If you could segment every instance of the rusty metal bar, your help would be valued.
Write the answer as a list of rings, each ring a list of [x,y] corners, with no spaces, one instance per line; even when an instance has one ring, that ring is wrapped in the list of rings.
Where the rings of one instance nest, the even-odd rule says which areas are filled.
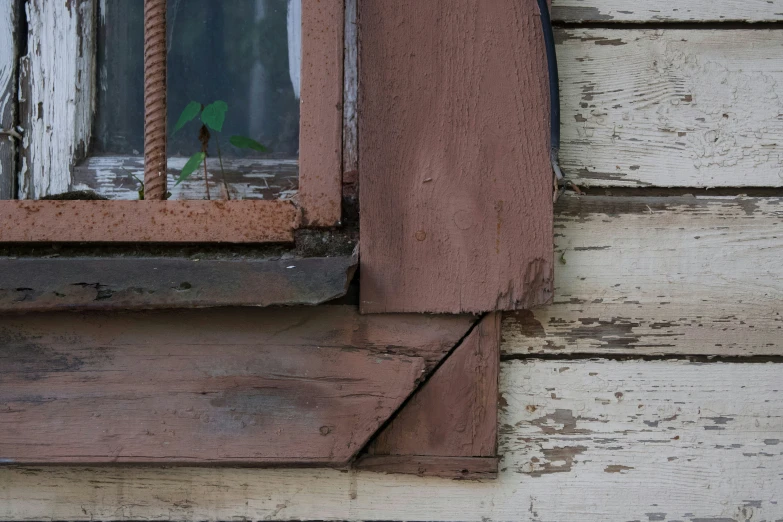
[[[148,200],[164,200],[167,192],[166,182],[167,164],[167,115],[166,80],[167,60],[166,27],[167,0],[144,0],[144,21],[145,25],[144,50],[145,150],[144,198]]]

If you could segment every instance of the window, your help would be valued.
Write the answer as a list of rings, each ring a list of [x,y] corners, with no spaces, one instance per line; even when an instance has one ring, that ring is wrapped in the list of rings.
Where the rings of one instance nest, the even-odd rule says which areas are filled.
[[[171,140],[169,181],[171,200],[138,202],[138,173],[141,167],[140,110],[140,20],[141,0],[84,0],[62,4],[33,0],[27,6],[27,48],[20,60],[20,120],[25,133],[16,183],[18,200],[35,200],[89,188],[111,201],[0,201],[0,241],[288,242],[300,226],[334,226],[340,222],[343,116],[344,5],[341,1],[245,0],[218,3],[205,0],[170,0],[169,25],[169,113],[172,123],[187,99],[206,104],[225,97],[230,105],[224,134],[238,133],[268,144],[272,152],[266,155],[234,150],[223,135],[225,185],[217,156],[218,139],[209,140],[208,180],[225,202],[205,202],[206,186],[198,175],[175,188],[173,179],[190,151],[201,146],[192,139],[199,126],[183,129]],[[188,51],[203,48],[203,56]]]
[[[216,100],[224,101],[229,105],[222,133],[213,132],[207,144],[211,197],[215,199],[272,199],[291,197],[297,189],[299,142],[299,107],[301,56],[301,4],[292,0],[235,0],[231,2],[215,2],[208,0],[169,0],[168,5],[168,150],[171,166],[168,182],[173,199],[204,199],[207,194],[201,169],[179,185],[176,180],[188,158],[202,149],[199,139],[200,125],[193,123],[174,133],[181,111],[192,101],[208,104]],[[143,1],[107,0],[100,5],[97,48],[97,99],[92,154],[76,171],[74,187],[93,190],[112,199],[138,199],[139,179],[143,179],[142,152],[144,147],[143,42]],[[228,138],[237,135],[246,136],[267,147],[266,153],[232,146]]]

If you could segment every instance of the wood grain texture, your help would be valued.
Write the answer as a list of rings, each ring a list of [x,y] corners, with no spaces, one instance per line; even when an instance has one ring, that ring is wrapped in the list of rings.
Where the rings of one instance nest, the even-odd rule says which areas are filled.
[[[443,457],[400,455],[366,455],[359,458],[354,467],[358,469],[380,473],[415,475],[422,477],[434,477],[461,480],[471,480],[494,479],[498,476],[498,457]]]
[[[225,259],[206,259],[179,257],[60,257],[51,258],[0,257],[0,312],[71,310],[130,310],[232,306],[316,305],[345,296],[358,266],[358,255],[348,256],[280,259],[236,256]]]
[[[341,222],[343,129],[343,122],[344,8],[343,0],[303,0],[302,19],[302,79],[301,88],[299,201],[303,209],[303,218],[307,225],[328,227],[337,225]]]
[[[721,0],[717,2],[708,0],[688,0],[677,2],[666,0],[554,0],[552,10],[553,20],[568,22],[640,22],[644,23],[655,22],[769,22],[783,20],[783,2],[779,0]]]
[[[444,457],[495,457],[497,453],[497,414],[500,329],[500,313],[492,313],[485,317],[396,415],[392,422],[371,442],[367,452],[370,456]],[[376,471],[384,469],[375,458],[369,462],[359,463],[360,470],[369,464]],[[486,471],[486,462],[477,461],[480,473]],[[390,472],[399,469],[399,460],[390,464]],[[428,475],[437,477],[437,469],[429,469]],[[456,467],[470,470],[465,463]],[[445,469],[449,476],[453,475],[453,469]]]
[[[560,361],[513,361],[502,364],[500,389],[502,393],[499,478],[495,481],[478,482],[324,470],[266,470],[171,468],[8,468],[0,470],[0,519],[12,521],[57,520],[230,520],[314,520],[569,521],[602,522],[608,520],[774,520],[782,518],[781,492],[783,409],[779,364],[696,364],[680,361]]]
[[[16,168],[17,138],[19,134],[15,128],[17,111],[17,92],[16,77],[18,57],[18,52],[16,40],[17,34],[17,0],[0,0],[0,199],[12,199]]]
[[[554,304],[540,309],[507,315],[504,322],[502,351],[507,354],[545,353],[550,354],[588,353],[653,355],[658,354],[743,356],[783,354],[783,265],[780,261],[783,243],[780,230],[783,219],[783,198],[716,197],[677,197],[645,198],[572,196],[561,198],[556,213],[556,284]]]
[[[473,312],[525,308],[549,301],[552,283],[551,202],[552,181],[549,153],[548,85],[539,16],[535,2],[469,0],[465,2],[380,0],[359,3],[360,53],[360,105],[359,120],[361,227],[361,307],[364,312]]]
[[[179,243],[202,242],[237,243],[292,242],[294,230],[299,227],[300,211],[289,201],[248,201],[0,201],[0,242],[159,242]]]
[[[36,315],[0,318],[0,463],[129,463],[274,465],[313,464],[344,466],[416,387],[430,364],[426,360],[451,348],[445,344],[463,335],[468,318],[403,317],[378,321],[359,317],[354,307],[280,309],[270,312],[234,309],[186,313],[103,315]],[[434,324],[443,336],[430,343],[433,334],[422,330]]]
[[[752,186],[783,187],[783,167],[780,160],[783,140],[783,105],[780,86],[783,82],[783,32],[775,30],[664,30],[560,29],[557,34],[562,96],[562,147],[560,157],[566,176],[581,186],[739,187]]]
[[[95,32],[89,28],[96,27],[97,0],[73,0],[65,2],[52,2],[48,0],[33,0],[26,3],[27,28],[27,55],[20,59],[20,120],[25,131],[22,152],[22,163],[19,169],[19,199],[34,199],[67,191],[71,180],[71,170],[77,161],[85,156],[90,142],[92,130],[92,116],[95,105]]]

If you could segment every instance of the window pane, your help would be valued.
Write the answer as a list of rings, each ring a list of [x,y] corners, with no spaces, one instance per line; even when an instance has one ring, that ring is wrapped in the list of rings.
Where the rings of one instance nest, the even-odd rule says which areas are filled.
[[[170,156],[189,156],[200,150],[199,125],[194,121],[172,137],[170,133],[188,102],[197,101],[206,105],[217,100],[225,101],[229,107],[223,131],[219,136],[223,157],[261,156],[256,152],[241,151],[229,145],[229,138],[234,135],[247,136],[267,146],[274,157],[297,158],[299,142],[299,78],[301,58],[299,0],[169,0],[168,27],[169,39],[168,72]],[[98,59],[99,69],[95,153],[140,155],[143,151],[143,0],[104,0],[101,4]],[[215,137],[210,142],[210,155],[216,157]]]

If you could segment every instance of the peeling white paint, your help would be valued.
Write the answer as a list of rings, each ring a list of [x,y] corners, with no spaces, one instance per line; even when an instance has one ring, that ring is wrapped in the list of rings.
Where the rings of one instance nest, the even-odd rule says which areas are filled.
[[[96,0],[73,0],[69,2],[52,2],[48,0],[30,0],[26,5],[28,24],[28,55],[22,59],[23,74],[20,87],[20,102],[27,109],[22,118],[25,128],[24,151],[26,163],[20,174],[20,199],[38,198],[67,191],[70,184],[72,166],[78,157],[89,145],[95,101],[95,24]]]
[[[560,21],[577,22],[723,22],[731,21],[746,22],[783,21],[783,0],[687,0],[683,1],[661,0],[552,0],[553,12],[553,19]]]
[[[16,46],[14,42],[15,29],[14,24],[14,0],[0,0],[0,131],[8,131],[13,125],[15,114],[14,108],[15,98],[14,73],[16,65]],[[0,187],[8,187],[6,194],[10,194],[10,187],[9,183],[13,175],[16,144],[11,136],[4,134],[0,134],[0,174]]]
[[[562,87],[562,145],[560,159],[567,176],[580,186],[685,186],[696,187],[783,186],[783,94],[783,33],[776,30],[660,30],[562,29],[558,49]]]
[[[515,354],[542,353],[565,355],[571,353],[654,354],[684,354],[734,356],[775,355],[783,354],[783,235],[781,229],[783,198],[719,197],[696,197],[658,198],[571,196],[561,198],[555,216],[555,259],[555,288],[553,305],[505,316],[502,351]]]

